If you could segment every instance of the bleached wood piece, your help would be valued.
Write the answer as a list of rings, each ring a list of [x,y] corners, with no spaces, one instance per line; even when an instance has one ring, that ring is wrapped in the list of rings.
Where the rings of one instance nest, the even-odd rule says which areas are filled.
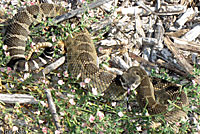
[[[138,7],[139,6],[135,6],[133,7],[123,8],[121,7],[116,10],[118,14],[119,13],[123,15],[134,15],[136,12],[136,10],[138,14],[140,14],[144,13],[144,10],[143,9]]]
[[[181,29],[179,30],[178,30],[174,32],[165,32],[165,36],[166,35],[170,37],[181,37],[182,36],[190,30],[188,29]]]
[[[124,60],[128,65],[128,66],[132,67],[130,66],[134,66],[133,65],[131,58],[129,56],[128,52],[127,52],[123,54]]]
[[[115,65],[120,67],[122,69],[127,70],[129,67],[127,63],[126,65],[126,63],[121,57],[117,56],[115,58],[114,56],[111,60]]]
[[[132,59],[138,61],[141,65],[142,63],[148,65],[149,66],[156,67],[156,64],[152,63],[137,55],[132,52],[129,52],[129,55]]]
[[[52,98],[51,91],[48,89],[45,90],[45,91],[47,98],[49,108],[52,116],[57,129],[57,130],[61,130],[61,127],[59,121],[60,123],[59,118],[59,117],[57,113],[55,105]]]
[[[188,32],[181,38],[188,41],[193,41],[194,40],[199,36],[200,32],[200,25],[198,25],[196,26]]]
[[[25,103],[34,104],[38,104],[38,101],[36,100],[35,99],[33,96],[26,94],[0,94],[0,101],[4,102],[5,103]]]
[[[85,12],[86,8],[85,6],[82,7],[75,10],[73,10],[65,14],[55,17],[52,22],[57,23],[59,23],[70,18],[74,17],[74,16]],[[102,5],[111,1],[112,0],[97,0],[99,1],[91,2],[93,3],[87,5],[87,9],[90,9],[101,6]]]
[[[65,56],[62,57],[58,59],[58,60],[51,64],[46,67],[45,68],[44,70],[43,68],[43,74],[47,74],[53,70],[54,70],[60,66],[65,62]]]
[[[161,43],[163,39],[163,36],[165,31],[161,20],[157,20],[159,21],[155,24],[157,25],[155,29],[155,37],[158,41],[158,43]]]
[[[175,44],[177,48],[179,48],[183,50],[189,51],[196,52],[200,54],[200,44],[193,42],[184,40],[180,38],[172,37],[171,37],[174,41]]]
[[[156,9],[155,7],[150,7],[146,5],[145,5],[143,1],[139,1],[138,0],[137,5],[142,7],[143,8],[148,12],[151,14],[158,15],[168,15],[166,16],[171,15],[180,14],[185,12],[187,7],[183,5],[178,4],[176,5],[171,5],[173,6],[169,5],[165,5],[165,7],[163,4],[162,9],[165,11],[161,12],[156,12],[155,13]]]
[[[136,28],[136,32],[143,37],[145,37],[145,33],[142,27],[142,22],[139,15],[138,15],[136,11],[135,16]]]
[[[92,33],[94,33],[99,30],[104,28],[114,22],[113,21],[113,20],[109,18],[107,18],[99,22],[97,22],[91,25],[92,31]]]
[[[147,14],[162,15],[173,15],[180,14],[185,12],[187,7],[182,5],[168,6],[170,5],[164,6],[161,7],[164,8],[164,12],[156,12],[157,7],[150,7],[144,4],[143,2],[139,1],[137,2],[138,6],[130,7],[126,8],[122,8],[122,7],[117,9],[116,12],[121,14],[124,15],[134,15],[136,13],[142,15]],[[141,7],[143,8],[138,8]]]
[[[154,46],[158,44],[158,40],[154,38],[150,38],[146,37],[147,38],[142,38],[142,44],[145,45],[150,46]]]
[[[155,9],[156,7],[156,11],[160,9],[161,5],[161,2],[162,1],[158,0],[157,1]]]
[[[106,40],[101,40],[100,42],[102,46],[111,46],[119,44],[117,41],[112,39],[110,40],[104,39]]]
[[[165,37],[164,40],[165,44],[167,45],[168,49],[170,49],[172,53],[173,53],[175,58],[176,58],[178,63],[182,66],[183,66],[186,72],[193,76],[194,76],[193,70],[194,70],[193,66],[187,62],[187,61],[184,57],[178,50],[175,46],[173,42],[171,41],[169,37]],[[197,75],[194,79],[196,83],[200,84],[200,79]]]
[[[145,5],[143,1],[139,1],[138,0],[137,5],[143,8],[148,12],[150,13],[154,13],[155,10],[152,10],[149,6]],[[154,7],[154,9],[155,9],[155,8]]]
[[[183,26],[186,22],[192,19],[197,13],[193,8],[188,8],[184,14],[176,21],[175,25],[177,25],[179,27]]]

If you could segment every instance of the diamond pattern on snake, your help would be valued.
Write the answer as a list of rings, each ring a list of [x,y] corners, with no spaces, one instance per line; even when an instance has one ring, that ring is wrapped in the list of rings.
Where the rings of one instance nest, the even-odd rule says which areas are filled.
[[[162,80],[161,84],[157,81],[161,81],[155,78],[150,78],[145,71],[145,70],[138,66],[134,66],[125,71],[121,76],[116,75],[104,70],[99,68],[97,64],[97,54],[92,40],[88,31],[86,30],[80,32],[74,33],[65,40],[64,39],[65,48],[67,55],[67,59],[68,71],[73,77],[77,77],[80,73],[82,81],[87,78],[91,79],[89,90],[93,87],[93,88],[97,88],[98,93],[104,93],[104,97],[113,100],[122,100],[126,95],[129,88],[134,87],[138,87],[135,89],[137,93],[136,97],[137,101],[142,108],[146,107],[150,115],[151,114],[155,114],[164,113],[165,119],[170,122],[176,121],[182,117],[186,116],[186,113],[181,109],[176,108],[172,111],[168,112],[169,105],[168,100],[177,100],[176,103],[177,106],[182,107],[188,105],[188,100],[186,94],[181,90],[181,86]],[[52,54],[52,47],[48,43],[41,45],[35,48],[45,47],[45,50],[39,57],[35,58],[30,58],[26,59],[25,52],[26,42],[30,32],[29,28],[33,22],[38,22],[44,17],[54,17],[62,14],[66,12],[62,7],[55,5],[46,3],[42,4],[30,6],[23,10],[18,12],[8,24],[5,28],[6,28],[4,44],[8,46],[8,51],[10,54],[11,58],[7,65],[17,71],[31,71],[35,70],[44,65],[48,63],[51,58]],[[30,54],[31,53],[35,50],[31,50]],[[177,98],[181,98],[178,101]]]

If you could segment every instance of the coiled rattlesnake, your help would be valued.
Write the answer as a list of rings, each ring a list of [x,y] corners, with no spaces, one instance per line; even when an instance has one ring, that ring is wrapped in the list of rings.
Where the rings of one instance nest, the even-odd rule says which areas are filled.
[[[127,94],[128,88],[131,88],[131,86],[137,87],[136,89],[137,93],[136,97],[139,104],[142,108],[146,107],[150,115],[151,114],[155,114],[164,113],[165,117],[168,122],[173,122],[178,121],[181,117],[185,117],[186,113],[182,110],[175,107],[173,111],[167,112],[167,110],[169,105],[168,100],[172,101],[176,100],[175,105],[180,107],[188,105],[187,95],[182,91],[180,91],[181,87],[167,81],[152,77],[152,81],[149,77],[145,71],[141,67],[137,66],[130,67],[127,71],[124,72],[122,76],[116,76],[110,73],[100,69],[97,66],[97,56],[96,51],[93,44],[88,32],[82,32],[73,34],[73,38],[69,37],[65,42],[65,46],[67,51],[68,57],[68,69],[70,73],[75,77],[80,74],[82,79],[90,78],[91,80],[90,86],[97,89],[100,93],[104,93],[104,96],[113,100],[121,100]],[[178,97],[181,100],[177,100]],[[163,83],[158,83],[160,81]]]
[[[37,58],[26,59],[25,55],[26,43],[28,37],[30,33],[29,27],[30,28],[31,27],[33,23],[41,22],[42,19],[46,17],[54,17],[58,15],[60,15],[66,12],[66,10],[62,7],[57,5],[45,3],[42,4],[29,6],[25,9],[20,11],[9,21],[8,20],[8,25],[5,26],[5,34],[4,45],[8,45],[8,50],[7,50],[10,54],[11,58],[7,65],[13,68],[18,71],[26,71],[35,70],[44,65],[48,63],[48,62],[51,58],[52,54],[52,49],[50,44],[46,43],[44,43],[38,46],[39,47],[45,47],[44,53],[43,53]]]
[[[68,68],[69,73],[71,73],[73,77],[77,77],[77,75],[81,74],[81,79],[83,80],[87,78],[91,78],[89,89],[96,88],[99,93],[104,93],[104,97],[113,100],[122,100],[127,93],[127,89],[134,85],[136,86],[137,96],[137,100],[141,107],[146,107],[150,114],[156,114],[160,113],[165,112],[166,120],[171,121],[176,117],[179,119],[179,117],[185,116],[185,112],[180,112],[180,109],[176,109],[176,112],[167,112],[168,104],[167,100],[175,100],[178,96],[181,99],[175,104],[181,107],[188,104],[187,97],[184,92],[179,92],[179,88],[174,88],[177,86],[170,86],[157,91],[155,91],[153,85],[145,71],[139,67],[132,67],[124,72],[122,76],[117,76],[106,71],[99,69],[97,65],[97,56],[96,51],[88,32],[86,30],[79,33],[74,33],[72,37],[70,35],[65,42],[65,48],[67,52],[68,58],[67,62]],[[39,20],[43,17],[53,17],[59,14],[66,12],[62,7],[50,4],[40,4],[31,6],[17,13],[9,23],[6,29],[4,44],[8,46],[8,50],[10,53],[11,59],[7,65],[11,67],[18,71],[25,71],[38,69],[41,66],[45,65],[51,57],[52,48],[47,45],[44,52],[40,56],[39,58],[31,58],[30,60],[26,60],[24,53],[25,51],[27,37],[28,37],[30,32],[29,29],[33,22],[37,22]]]

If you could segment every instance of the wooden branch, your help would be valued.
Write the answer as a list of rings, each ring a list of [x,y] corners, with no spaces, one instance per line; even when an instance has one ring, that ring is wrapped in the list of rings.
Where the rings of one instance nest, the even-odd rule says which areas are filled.
[[[153,63],[146,60],[141,57],[140,57],[133,53],[129,52],[130,57],[135,60],[139,62],[140,64],[142,63],[151,68],[155,68],[156,66],[157,65],[161,67],[163,67],[176,73],[182,76],[187,77],[188,77],[188,73],[187,73],[183,71],[182,70],[182,69],[176,67],[178,66],[176,66],[171,63],[162,62],[158,60],[157,62],[156,60],[156,64]],[[171,67],[174,66],[173,68]]]
[[[187,41],[183,39],[174,37],[170,37],[174,40],[174,45],[176,45],[176,49],[177,48],[187,51],[196,52],[200,54],[200,45],[197,43],[191,41]]]
[[[182,36],[187,33],[190,29],[181,29],[179,30],[178,30],[174,32],[167,32],[164,34],[170,37],[178,37]]]
[[[55,17],[53,20],[54,23],[59,23],[63,21],[73,17],[79,14],[84,13],[86,9],[90,9],[101,6],[102,5],[111,1],[112,0],[99,0],[97,1],[92,3],[86,6],[87,7],[83,6],[83,7],[72,11],[63,15]]]
[[[126,70],[129,68],[128,64],[126,63],[125,62],[121,57],[117,56],[116,57],[112,57],[110,61],[116,66],[120,67],[121,69]]]
[[[52,98],[51,91],[48,89],[45,90],[45,91],[47,98],[49,108],[52,116],[57,129],[58,130],[62,131],[61,130],[61,127],[59,123],[60,121],[59,122],[59,117],[56,111],[56,108]]]
[[[199,24],[194,27],[183,36],[182,39],[189,41],[192,41],[196,39],[200,34],[200,25]]]
[[[193,18],[194,18],[197,13],[197,11],[196,11],[192,8],[188,8],[184,14],[176,21],[175,25],[179,27],[183,26],[185,23],[189,21]]]
[[[26,94],[0,94],[0,102],[9,103],[25,103],[34,104],[38,104],[38,101],[36,100],[35,99],[33,96]]]
[[[159,21],[156,23],[155,33],[155,37],[158,41],[158,43],[161,43],[163,40],[163,38],[165,31],[161,20],[157,20]]]
[[[107,26],[112,24],[113,22],[114,21],[110,18],[104,18],[106,19],[99,21],[101,22],[97,22],[93,24],[91,24],[92,34],[93,34],[99,30],[105,28]]]
[[[143,63],[147,65],[152,67],[156,67],[156,64],[152,63],[137,55],[131,52],[129,52],[129,56],[134,60],[138,61],[140,64]]]
[[[172,63],[170,63],[162,62],[161,60],[157,60],[159,61],[155,61],[157,62],[155,63],[161,67],[163,67],[176,73],[179,75],[183,76],[184,77],[188,78],[188,73],[187,73],[181,69],[177,67],[177,66]]]
[[[199,85],[200,83],[200,79],[194,76],[193,69],[194,69],[187,61],[184,57],[178,50],[175,46],[175,45],[170,39],[167,35],[164,39],[164,41],[168,48],[173,53],[175,58],[176,58],[178,63],[183,67],[184,67],[184,68],[186,72],[196,78],[194,78],[195,82],[197,82]]]
[[[41,71],[32,73],[32,77],[30,77],[24,81],[29,81],[33,79],[37,79],[41,78],[41,77],[46,75],[50,72],[56,69],[62,65],[65,61],[65,56],[62,56],[62,57],[58,59],[54,62],[47,66]]]
[[[51,64],[46,67],[42,70],[43,74],[47,74],[52,71],[56,69],[62,65],[65,61],[65,56],[63,56]]]

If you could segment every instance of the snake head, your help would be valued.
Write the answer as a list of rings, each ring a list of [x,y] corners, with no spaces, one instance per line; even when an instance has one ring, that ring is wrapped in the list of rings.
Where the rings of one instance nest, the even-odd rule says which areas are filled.
[[[139,67],[132,67],[130,68],[122,74],[122,75],[120,79],[121,83],[123,87],[123,88],[128,90],[129,89],[133,89],[137,88],[140,84],[142,80],[141,76],[138,70]]]

